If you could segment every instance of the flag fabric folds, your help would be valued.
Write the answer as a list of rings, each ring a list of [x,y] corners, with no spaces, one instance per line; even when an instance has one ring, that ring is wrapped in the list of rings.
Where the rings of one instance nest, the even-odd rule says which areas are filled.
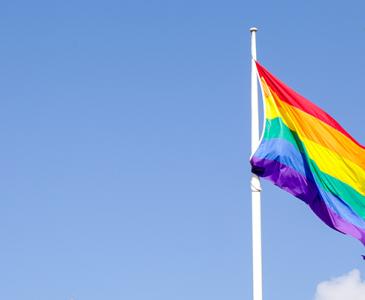
[[[256,62],[259,77],[263,93],[265,110],[265,121],[263,133],[259,146],[250,159],[253,173],[270,181],[305,202],[321,220],[333,229],[356,238],[365,245],[365,148],[353,138],[330,116],[317,106],[300,95],[269,73],[266,69]]]

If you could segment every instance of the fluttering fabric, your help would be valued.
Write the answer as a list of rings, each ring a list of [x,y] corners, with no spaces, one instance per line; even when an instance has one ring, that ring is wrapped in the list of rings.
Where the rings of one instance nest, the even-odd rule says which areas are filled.
[[[305,202],[322,221],[332,228],[340,232],[351,236],[359,240],[365,245],[365,148],[353,138],[330,116],[317,106],[300,95],[276,78],[257,62],[256,64],[261,84],[265,107],[265,122],[263,134],[258,148],[253,154],[250,161],[253,173],[270,181]]]

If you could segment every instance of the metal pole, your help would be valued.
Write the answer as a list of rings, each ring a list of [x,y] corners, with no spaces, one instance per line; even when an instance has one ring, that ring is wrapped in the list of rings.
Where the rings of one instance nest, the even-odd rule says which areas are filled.
[[[261,187],[259,178],[254,174],[252,174],[251,181],[252,203],[252,244],[253,266],[253,300],[262,300],[262,255],[261,232]],[[256,58],[256,36],[257,28],[250,28],[251,36],[251,53],[252,57],[251,64],[251,147],[252,155],[257,148],[259,143],[259,124],[258,101],[258,93],[257,74],[255,62]]]

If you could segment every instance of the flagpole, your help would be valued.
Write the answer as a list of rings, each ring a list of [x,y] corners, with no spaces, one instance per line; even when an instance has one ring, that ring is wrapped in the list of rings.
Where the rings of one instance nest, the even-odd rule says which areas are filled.
[[[253,274],[253,300],[262,300],[262,256],[261,233],[261,187],[259,178],[254,174],[252,174],[251,181],[252,203],[252,242]],[[255,62],[256,58],[256,36],[257,28],[253,27],[250,28],[251,36],[251,54],[252,58],[251,63],[251,154],[253,154],[257,148],[259,143],[259,123],[258,100],[258,92],[257,75]]]

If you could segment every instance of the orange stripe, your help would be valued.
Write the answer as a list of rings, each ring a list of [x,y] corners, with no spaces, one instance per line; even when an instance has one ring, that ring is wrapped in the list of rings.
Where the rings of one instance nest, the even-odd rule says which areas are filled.
[[[328,114],[316,105],[302,96],[286,85],[274,76],[258,63],[256,62],[257,69],[261,79],[265,78],[266,81],[271,91],[275,92],[279,96],[281,100],[311,115],[327,124],[340,132],[351,140],[361,148],[365,149],[365,147],[360,144],[348,133],[344,129],[339,123]]]

